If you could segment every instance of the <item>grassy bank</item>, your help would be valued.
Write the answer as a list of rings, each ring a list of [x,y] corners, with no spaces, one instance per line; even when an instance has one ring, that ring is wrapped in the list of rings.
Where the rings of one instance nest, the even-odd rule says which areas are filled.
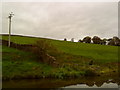
[[[2,49],[3,56],[2,57],[3,76],[3,80],[10,79],[28,78],[46,78],[44,77],[51,78],[59,78],[72,77],[70,76],[74,77],[78,77],[84,74],[85,73],[81,70],[76,70],[69,66],[67,66],[55,68],[51,66],[44,63],[38,62],[36,57],[32,53],[20,51],[21,50],[17,50],[13,48],[9,48],[5,46],[3,46]]]
[[[61,67],[56,67],[56,68],[44,63],[38,62],[38,61],[35,55],[29,52],[25,52],[14,48],[9,48],[5,46],[2,47],[2,51],[3,55],[2,57],[3,73],[3,80],[8,79],[27,78],[46,78],[44,77],[53,78],[65,78],[70,77],[75,78],[73,77],[89,76],[100,75],[113,73],[117,73],[118,55],[118,47],[116,46],[109,46],[93,44],[80,43],[68,42],[56,40],[46,39],[45,40],[52,42],[50,43],[60,52],[53,51],[49,51],[49,54],[55,57],[58,62],[59,62],[60,66]],[[44,39],[44,38],[23,37],[17,36],[12,36],[11,39],[14,42],[20,44],[33,44],[38,40]],[[7,40],[8,38],[8,36],[3,36],[2,38],[3,40]],[[90,65],[89,65],[92,60],[94,64]]]

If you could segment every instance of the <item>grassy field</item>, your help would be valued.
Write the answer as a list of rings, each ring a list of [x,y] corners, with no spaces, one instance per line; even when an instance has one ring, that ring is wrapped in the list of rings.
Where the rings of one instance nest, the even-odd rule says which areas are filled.
[[[49,41],[59,50],[66,53],[74,55],[78,55],[93,59],[94,60],[96,60],[98,62],[104,62],[102,63],[109,62],[114,62],[118,61],[118,47],[116,46],[99,45],[97,44],[90,44],[75,42],[77,43],[73,42],[68,42],[56,40],[46,39]],[[38,40],[45,39],[43,38],[38,38],[28,37],[12,36],[11,39],[11,41],[19,44],[33,44]],[[8,36],[2,36],[2,39],[7,40],[8,40]]]
[[[3,73],[2,71],[3,77],[2,75],[3,79],[4,80],[13,79],[28,78],[26,79],[31,78],[46,78],[44,77],[51,78],[62,78],[67,76],[68,77],[76,77],[77,75],[80,76],[84,74],[84,73],[86,73],[81,70],[76,70],[72,68],[74,67],[67,66],[63,68],[64,67],[61,67],[55,68],[51,66],[44,63],[38,62],[36,57],[32,53],[26,52],[21,51],[13,48],[10,48],[6,46],[2,46],[2,53],[3,53],[2,57],[2,61]],[[69,64],[63,63],[67,65]],[[71,60],[72,62],[72,59]]]
[[[57,78],[72,77],[76,77],[88,75],[101,74],[113,72],[117,72],[117,67],[116,63],[118,62],[118,47],[116,46],[109,46],[94,44],[90,44],[75,42],[71,42],[61,41],[57,40],[45,39],[46,40],[50,42],[59,52],[60,50],[59,54],[57,51],[53,53],[51,51],[49,54],[55,57],[62,66],[63,64],[63,67],[59,67],[55,68],[51,66],[37,61],[37,58],[32,53],[28,52],[26,52],[12,48],[9,48],[5,46],[2,47],[2,51],[3,55],[2,57],[3,73],[3,79],[7,79],[24,78],[38,78],[43,77],[41,78],[50,77]],[[35,44],[37,40],[45,40],[42,38],[24,37],[16,36],[12,36],[11,39],[11,41],[19,44]],[[8,36],[2,36],[3,41],[8,39]],[[93,61],[93,65],[89,65],[89,63],[92,59]]]

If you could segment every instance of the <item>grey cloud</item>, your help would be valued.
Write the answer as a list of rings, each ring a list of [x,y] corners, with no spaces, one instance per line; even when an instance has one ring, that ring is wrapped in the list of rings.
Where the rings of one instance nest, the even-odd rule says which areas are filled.
[[[16,14],[15,15],[13,18],[13,24],[12,33],[19,34],[27,35],[31,35],[43,37],[48,37],[56,39],[62,39],[65,37],[71,39],[69,38],[73,38],[77,39],[82,38],[88,35],[91,36],[97,35],[101,37],[110,37],[117,36],[118,34],[118,27],[117,29],[118,17],[117,2],[104,2],[100,3],[90,2],[85,3],[81,2],[77,3],[70,2],[72,3],[63,2],[61,3],[47,2],[41,3],[3,3],[3,33],[8,33],[8,24],[7,26],[8,21],[7,21],[6,17],[10,11],[12,11]]]

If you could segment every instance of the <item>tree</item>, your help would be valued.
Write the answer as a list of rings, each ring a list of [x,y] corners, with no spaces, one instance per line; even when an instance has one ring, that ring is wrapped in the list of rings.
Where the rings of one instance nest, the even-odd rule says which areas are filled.
[[[108,39],[104,38],[103,41],[108,41]]]
[[[67,41],[66,37],[65,39],[64,37],[64,41]]]
[[[120,46],[120,39],[116,36],[114,36],[113,39],[115,43],[116,46]]]
[[[78,41],[79,42],[83,42],[80,38]]]
[[[106,45],[106,39],[104,39],[100,41],[101,46],[102,45]]]
[[[94,36],[92,39],[93,43],[96,44],[100,44],[101,43],[101,39],[97,36]]]
[[[115,41],[116,41],[120,39],[116,36],[114,36],[113,39]]]
[[[115,41],[113,39],[109,41],[108,44],[109,45],[115,46]]]
[[[108,45],[119,46],[120,46],[120,39],[118,37],[114,36],[111,40],[110,38],[109,41]]]
[[[113,39],[111,38],[110,38],[106,41],[111,41]]]
[[[83,41],[83,42],[87,43],[91,43],[91,37],[88,36],[84,38]]]

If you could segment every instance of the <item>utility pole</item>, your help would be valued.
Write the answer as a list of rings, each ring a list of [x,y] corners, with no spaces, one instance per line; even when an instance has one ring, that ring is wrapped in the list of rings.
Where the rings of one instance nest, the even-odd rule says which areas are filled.
[[[10,42],[11,30],[11,19],[13,16],[14,15],[13,12],[11,12],[8,17],[9,19],[9,38],[8,43],[8,47],[10,47]]]

